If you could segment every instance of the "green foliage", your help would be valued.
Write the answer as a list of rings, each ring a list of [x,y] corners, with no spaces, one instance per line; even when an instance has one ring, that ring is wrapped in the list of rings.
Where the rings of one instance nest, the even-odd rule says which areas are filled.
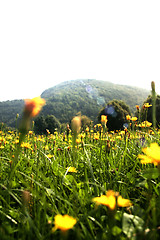
[[[88,128],[90,126],[92,121],[91,120],[90,118],[84,115],[82,117],[81,115],[81,120],[82,126],[81,126],[83,130],[85,130],[87,126]]]
[[[24,101],[22,100],[14,100],[12,101],[8,101],[0,102],[0,122],[6,123],[9,126],[15,128],[16,126],[16,118],[17,114],[21,115],[23,109],[24,103]]]
[[[152,106],[148,108],[143,108],[143,107],[142,105],[141,112],[141,117],[142,121],[146,121],[146,120],[150,122],[152,122]],[[158,95],[157,94],[155,103],[156,105],[156,122],[158,128],[160,125],[160,95]],[[144,102],[143,105],[146,103],[150,103],[148,104],[152,105],[152,97],[150,94]]]
[[[39,116],[35,119],[34,124],[34,130],[36,134],[46,134],[47,125],[45,120],[44,116]]]
[[[43,92],[41,96],[47,100],[47,105],[43,108],[42,112],[45,114],[54,114],[61,123],[66,123],[70,121],[75,114],[80,111],[82,115],[85,115],[91,119],[95,124],[96,122],[97,116],[102,107],[106,105],[106,103],[114,99],[121,100],[129,105],[132,112],[134,112],[135,107],[138,103],[140,106],[149,93],[150,92],[139,88],[119,85],[104,81],[97,80],[91,79],[87,79],[85,80],[80,80],[68,81],[60,84]]]
[[[57,130],[60,126],[60,123],[56,117],[52,115],[48,115],[45,119],[47,129],[51,132],[49,133],[54,133],[56,128]]]
[[[47,134],[46,129],[48,129],[50,133],[54,133],[55,129],[60,127],[60,123],[56,117],[52,115],[47,115],[45,118],[42,114],[41,116],[38,116],[35,120],[34,126],[34,130],[36,134]]]
[[[123,126],[126,122],[126,115],[130,115],[130,111],[129,106],[126,105],[123,101],[113,100],[109,102],[108,102],[107,106],[102,109],[99,114],[98,117],[99,123],[101,120],[101,115],[107,115],[108,122],[107,123],[107,127],[109,131],[118,130],[123,129]]]
[[[23,240],[28,239],[42,240],[47,239],[73,239],[86,240],[111,239],[124,240],[159,239],[160,211],[159,205],[160,199],[160,173],[158,168],[152,164],[141,164],[138,155],[142,153],[140,138],[145,136],[145,147],[150,145],[153,141],[160,143],[159,135],[156,133],[154,137],[147,132],[131,132],[124,135],[120,132],[108,133],[103,133],[99,139],[95,140],[95,133],[92,128],[91,131],[84,136],[82,142],[78,144],[74,150],[72,147],[72,135],[70,132],[68,138],[64,140],[64,135],[58,132],[44,136],[36,136],[34,132],[28,134],[24,140],[22,147],[20,144],[17,152],[17,142],[19,135],[15,132],[1,132],[0,159],[0,233],[1,239],[19,239]],[[113,190],[118,200],[118,192],[125,199],[129,199],[133,205],[129,207],[118,207],[112,210],[106,205],[101,204],[97,205],[93,202],[93,198],[105,195],[108,190]],[[73,228],[64,233],[59,229],[53,232],[55,216],[58,214],[73,216],[77,221]],[[106,140],[109,135],[110,151],[106,155]],[[76,167],[77,172],[72,172],[68,171],[70,166]],[[12,169],[12,165],[16,160],[16,167]],[[96,135],[101,133],[97,130]],[[18,157],[14,157],[16,152]]]

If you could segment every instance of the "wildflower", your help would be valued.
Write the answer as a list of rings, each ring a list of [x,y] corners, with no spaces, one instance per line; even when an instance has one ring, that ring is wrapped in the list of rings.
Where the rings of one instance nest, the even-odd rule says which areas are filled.
[[[46,130],[47,134],[50,134],[50,132],[47,128]]]
[[[95,140],[99,140],[99,134],[94,134],[94,138]]]
[[[139,127],[143,127],[141,128],[145,127],[149,127],[153,124],[147,121],[145,121],[143,122],[140,124],[139,123]]]
[[[45,103],[45,100],[40,97],[36,97],[32,99],[26,99],[25,101],[25,105],[24,112],[27,116],[32,117],[34,117],[38,115],[41,110],[41,109]]]
[[[146,154],[144,155],[140,154],[139,153],[138,158],[142,159],[141,162],[142,164],[153,163],[155,165],[160,165],[160,146],[156,143],[152,143],[151,142],[150,147],[143,148],[142,152]]]
[[[52,156],[54,155],[49,154],[47,156],[49,159],[54,157]]]
[[[76,143],[79,144],[81,141],[81,139],[76,139]]]
[[[55,216],[54,224],[55,224],[54,228],[52,230],[53,232],[57,230],[58,229],[59,229],[64,232],[72,228],[74,228],[72,227],[76,224],[77,220],[74,218],[68,215],[65,215],[63,216],[59,214]]]
[[[45,150],[49,150],[49,146],[47,144],[45,147]]]
[[[122,140],[122,137],[120,136],[116,136],[116,139],[118,139]]]
[[[143,108],[148,108],[152,106],[151,104],[147,103],[146,102],[143,106]]]
[[[103,125],[107,125],[106,124],[108,120],[107,121],[107,116],[105,115],[101,115],[101,122]]]
[[[136,105],[137,112],[138,110],[139,112],[139,107],[140,109],[139,105]]]
[[[130,115],[126,115],[126,120],[130,120],[131,118],[131,116]]]
[[[81,118],[78,116],[77,116],[73,118],[71,122],[71,125],[73,133],[76,135],[80,132],[81,124]]]
[[[67,168],[68,173],[69,172],[73,172],[77,173],[77,171],[75,167],[71,167]]]
[[[86,130],[86,132],[89,132],[89,127],[87,127]]]
[[[133,121],[137,121],[137,117],[133,117],[129,120]]]
[[[21,145],[21,147],[23,147],[27,149],[31,149],[32,151],[31,145],[28,143],[22,142]]]
[[[40,97],[35,97],[37,98],[30,99],[26,99],[25,102],[24,111],[23,116],[19,127],[20,133],[21,131],[20,142],[21,142],[25,136],[25,135],[29,129],[30,127],[30,122],[31,118],[37,116],[39,113],[41,109],[45,103],[45,100]]]
[[[99,205],[100,204],[107,206],[112,210],[113,210],[117,207],[115,206],[124,207],[128,207],[132,205],[132,202],[131,204],[130,200],[122,198],[122,196],[120,196],[118,192],[114,192],[113,190],[108,190],[110,191],[107,191],[106,195],[101,195],[103,196],[93,198],[92,201]]]

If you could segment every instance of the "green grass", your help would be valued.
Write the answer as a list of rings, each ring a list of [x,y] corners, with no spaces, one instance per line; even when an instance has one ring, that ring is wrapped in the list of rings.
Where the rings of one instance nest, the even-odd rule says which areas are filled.
[[[149,146],[151,142],[160,142],[159,137],[158,130],[153,134],[149,130],[130,132],[125,135],[123,132],[111,133],[106,133],[98,139],[94,139],[94,133],[90,131],[84,135],[81,142],[73,150],[71,132],[68,140],[63,141],[63,134],[57,133],[39,137],[32,133],[27,135],[24,142],[29,143],[28,147],[22,147],[18,148],[16,141],[18,137],[16,132],[10,132],[0,131],[0,142],[0,233],[1,239],[44,239],[84,239],[88,240],[99,239],[159,239],[160,215],[160,178],[158,168],[152,164],[142,165],[137,155],[141,153],[144,146]],[[107,206],[100,205],[96,206],[92,199],[106,193],[110,189],[120,193],[123,198],[129,199],[134,205],[128,208],[118,208],[112,212]],[[58,214],[67,214],[77,219],[77,224],[64,235],[60,230],[52,231],[54,224],[54,217]],[[76,173],[67,172],[68,166],[73,166],[77,169]],[[110,151],[106,151],[107,138],[109,140],[110,146]],[[30,197],[29,201],[23,195],[28,193]],[[142,136],[145,140],[142,147]],[[17,166],[13,168],[15,161]]]

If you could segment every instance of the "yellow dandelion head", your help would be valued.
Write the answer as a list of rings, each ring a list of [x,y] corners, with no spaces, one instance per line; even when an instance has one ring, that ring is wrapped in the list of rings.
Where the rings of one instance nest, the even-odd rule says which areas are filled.
[[[52,230],[55,231],[56,229],[60,229],[62,231],[66,231],[72,228],[74,228],[72,227],[76,224],[77,220],[74,218],[68,215],[65,215],[63,216],[59,214],[55,216],[54,222],[55,226]]]

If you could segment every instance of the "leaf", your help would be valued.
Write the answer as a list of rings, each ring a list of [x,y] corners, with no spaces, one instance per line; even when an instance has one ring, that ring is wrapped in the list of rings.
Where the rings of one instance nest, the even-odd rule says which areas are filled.
[[[134,239],[132,235],[138,231],[139,232],[143,230],[144,221],[140,217],[133,215],[125,213],[123,214],[122,223],[122,227],[123,233],[125,233],[128,238]]]
[[[143,177],[149,179],[155,179],[159,177],[160,175],[159,170],[156,168],[152,168],[145,170],[142,174]]]
[[[112,234],[115,236],[119,235],[122,231],[122,229],[117,226],[114,226],[112,229]]]

